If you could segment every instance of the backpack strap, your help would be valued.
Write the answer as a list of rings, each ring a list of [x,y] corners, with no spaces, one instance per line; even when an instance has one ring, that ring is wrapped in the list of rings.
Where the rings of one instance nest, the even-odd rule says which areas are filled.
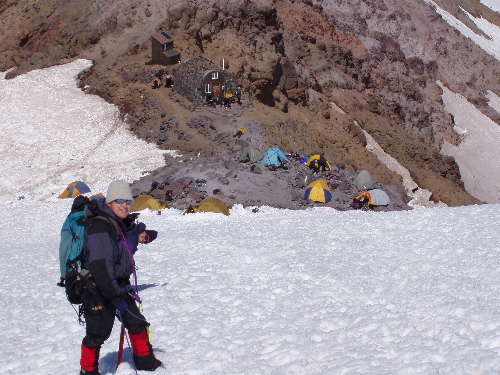
[[[106,222],[109,224],[110,230],[109,232],[111,236],[116,242],[120,241],[119,229],[119,224],[108,215],[98,210],[97,203],[95,200],[90,200],[86,202],[85,210],[84,214],[80,220],[79,224],[86,226],[93,224],[97,220],[101,220]]]
[[[108,216],[106,215],[101,214],[99,215],[94,217],[92,222],[95,222],[96,220],[100,220],[105,222],[109,224],[108,226],[109,228],[109,233],[114,240],[118,243],[121,240],[120,235],[120,229],[119,224]],[[90,225],[92,223],[90,223],[86,225]]]

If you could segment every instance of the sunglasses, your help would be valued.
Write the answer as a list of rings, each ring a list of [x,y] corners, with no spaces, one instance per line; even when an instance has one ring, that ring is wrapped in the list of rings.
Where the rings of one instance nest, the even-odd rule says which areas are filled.
[[[126,203],[127,205],[131,205],[133,202],[133,200],[115,199],[117,200],[113,201],[117,203],[117,204],[121,204]]]

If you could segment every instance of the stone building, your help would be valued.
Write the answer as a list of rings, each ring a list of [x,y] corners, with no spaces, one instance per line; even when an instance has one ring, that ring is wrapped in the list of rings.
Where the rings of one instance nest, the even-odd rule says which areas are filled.
[[[194,105],[204,105],[206,94],[211,94],[213,98],[218,95],[222,100],[226,90],[226,75],[225,71],[221,69],[214,63],[202,57],[194,57],[187,60],[176,67],[174,71],[174,82],[173,90],[181,94],[191,101]]]

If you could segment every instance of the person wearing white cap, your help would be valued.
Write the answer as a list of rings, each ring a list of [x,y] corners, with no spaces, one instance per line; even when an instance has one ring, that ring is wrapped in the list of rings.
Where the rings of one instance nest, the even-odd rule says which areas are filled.
[[[81,368],[80,375],[99,375],[98,366],[100,347],[109,338],[116,316],[120,320],[128,332],[136,369],[150,371],[162,366],[162,362],[156,358],[148,338],[147,329],[149,324],[139,310],[136,303],[141,303],[137,290],[137,277],[135,273],[134,254],[138,246],[140,232],[145,232],[145,224],[135,222],[138,214],[130,214],[130,206],[134,200],[129,183],[120,179],[110,183],[105,200],[98,200],[97,207],[99,216],[87,228],[83,262],[82,267],[90,271],[96,289],[87,288],[82,294],[82,302],[86,326],[86,334],[82,341],[80,364]],[[135,285],[131,284],[130,279],[133,274]],[[150,242],[152,238],[148,238],[140,243]]]

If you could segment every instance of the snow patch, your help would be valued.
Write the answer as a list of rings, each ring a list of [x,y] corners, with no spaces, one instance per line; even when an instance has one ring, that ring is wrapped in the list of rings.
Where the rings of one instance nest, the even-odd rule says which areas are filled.
[[[442,96],[446,111],[453,115],[455,119],[455,130],[464,136],[459,145],[455,146],[445,141],[440,151],[445,155],[453,156],[458,164],[465,188],[470,194],[486,203],[500,203],[500,162],[500,127],[493,121],[482,113],[462,95],[454,93],[438,80],[437,84],[444,90]],[[495,104],[495,97],[491,96]]]
[[[485,33],[489,38],[483,36],[475,33],[463,23],[446,11],[442,9],[432,0],[422,0],[431,5],[442,18],[449,24],[456,29],[466,37],[470,39],[479,46],[486,52],[500,61],[500,28],[481,17],[477,18],[470,14],[461,7],[462,11],[475,23],[477,27]]]

